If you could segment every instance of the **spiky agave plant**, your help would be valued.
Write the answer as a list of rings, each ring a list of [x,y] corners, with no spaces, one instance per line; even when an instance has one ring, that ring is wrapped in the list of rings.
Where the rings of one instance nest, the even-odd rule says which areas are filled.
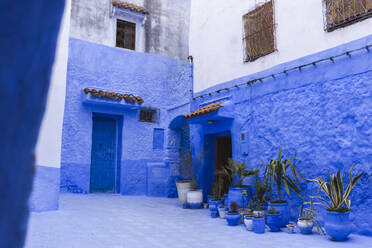
[[[243,180],[247,177],[251,175],[255,175],[258,173],[258,169],[252,170],[248,170],[247,166],[245,162],[241,163],[238,162],[230,158],[228,160],[228,166],[227,166],[232,173],[232,178],[234,178],[235,173],[238,177],[237,183],[237,187],[242,187],[243,185]]]
[[[256,202],[256,206],[254,206],[258,209],[262,209],[265,202],[267,202],[267,194],[266,196],[268,189],[268,181],[267,174],[265,173],[263,178],[261,183],[255,174],[255,182],[256,192],[254,196]]]
[[[274,183],[276,184],[279,200],[278,198],[278,202],[284,202],[282,199],[281,188],[282,184],[288,196],[290,196],[290,189],[296,193],[299,197],[305,200],[301,194],[302,190],[300,186],[300,179],[302,179],[302,175],[298,171],[294,163],[292,161],[297,157],[293,157],[288,159],[282,159],[282,148],[280,148],[278,159],[271,160],[269,164],[265,164],[266,168],[265,174],[267,174],[270,188],[271,189],[270,193],[272,194],[272,188],[274,187]],[[288,175],[287,171],[288,167],[292,173],[293,179]]]
[[[305,180],[316,182],[320,185],[317,192],[318,195],[322,190],[329,200],[324,199],[323,197],[317,196],[311,196],[310,198],[311,200],[316,199],[320,201],[312,203],[316,205],[321,205],[325,207],[330,211],[339,212],[346,212],[350,211],[351,202],[349,199],[350,194],[352,190],[363,175],[365,171],[363,171],[355,177],[352,176],[352,171],[355,166],[354,164],[349,171],[349,184],[344,192],[344,180],[345,172],[341,178],[340,170],[339,170],[331,176],[329,173],[330,181],[331,182],[327,182],[320,177],[313,179],[307,179]]]

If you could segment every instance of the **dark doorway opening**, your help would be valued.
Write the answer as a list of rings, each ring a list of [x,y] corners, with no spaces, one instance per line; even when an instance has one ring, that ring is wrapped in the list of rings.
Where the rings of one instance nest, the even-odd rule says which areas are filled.
[[[227,165],[229,157],[230,158],[232,158],[232,150],[231,137],[229,134],[228,136],[216,137],[215,144],[215,172],[223,168]]]
[[[93,116],[92,144],[91,157],[90,189],[90,192],[115,192],[115,170],[117,151],[117,121],[113,118],[106,117],[102,116]]]

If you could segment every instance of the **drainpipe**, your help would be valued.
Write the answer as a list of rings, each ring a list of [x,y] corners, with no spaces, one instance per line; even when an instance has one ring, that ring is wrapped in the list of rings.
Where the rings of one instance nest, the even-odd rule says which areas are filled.
[[[190,103],[194,98],[194,69],[193,56],[189,55],[187,59],[188,59],[190,66],[191,70],[191,74],[190,76],[192,84],[191,87],[190,92],[191,96],[191,100]]]

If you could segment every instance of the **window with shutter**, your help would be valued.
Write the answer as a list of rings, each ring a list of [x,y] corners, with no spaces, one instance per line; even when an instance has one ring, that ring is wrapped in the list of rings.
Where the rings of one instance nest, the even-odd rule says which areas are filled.
[[[116,42],[116,47],[124,48],[128,49],[135,50],[136,36],[136,24],[134,23],[129,22],[117,19],[117,23]]]
[[[344,27],[359,21],[363,20],[372,16],[372,0],[324,0],[324,4],[326,11],[326,30],[329,32],[333,31],[338,28]]]
[[[253,61],[260,57],[264,56],[271,53],[275,51],[275,31],[273,5],[273,1],[270,1],[265,4],[257,8],[243,16],[244,32],[243,42],[244,44],[244,58],[245,62]]]
[[[148,122],[155,123],[157,118],[156,119],[157,111],[156,109],[150,109],[144,108],[140,110],[140,118],[139,120],[143,122]]]

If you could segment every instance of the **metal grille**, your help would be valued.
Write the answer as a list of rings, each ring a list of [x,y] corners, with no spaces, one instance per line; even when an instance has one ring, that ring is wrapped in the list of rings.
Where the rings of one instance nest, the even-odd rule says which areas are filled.
[[[329,32],[334,30],[351,24],[363,20],[372,16],[372,0],[324,0],[326,25],[325,29]]]
[[[260,57],[264,56],[271,53],[275,51],[275,27],[274,20],[273,1],[271,0],[243,16],[244,30],[244,36],[243,40],[244,48],[244,61],[246,62],[255,60]]]
[[[155,123],[156,121],[156,116],[157,112],[156,109],[141,109],[140,112],[140,121],[144,122],[148,122]]]
[[[135,50],[136,29],[136,24],[134,23],[128,22],[121,20],[117,20],[116,44],[116,47],[119,47],[128,49]]]

